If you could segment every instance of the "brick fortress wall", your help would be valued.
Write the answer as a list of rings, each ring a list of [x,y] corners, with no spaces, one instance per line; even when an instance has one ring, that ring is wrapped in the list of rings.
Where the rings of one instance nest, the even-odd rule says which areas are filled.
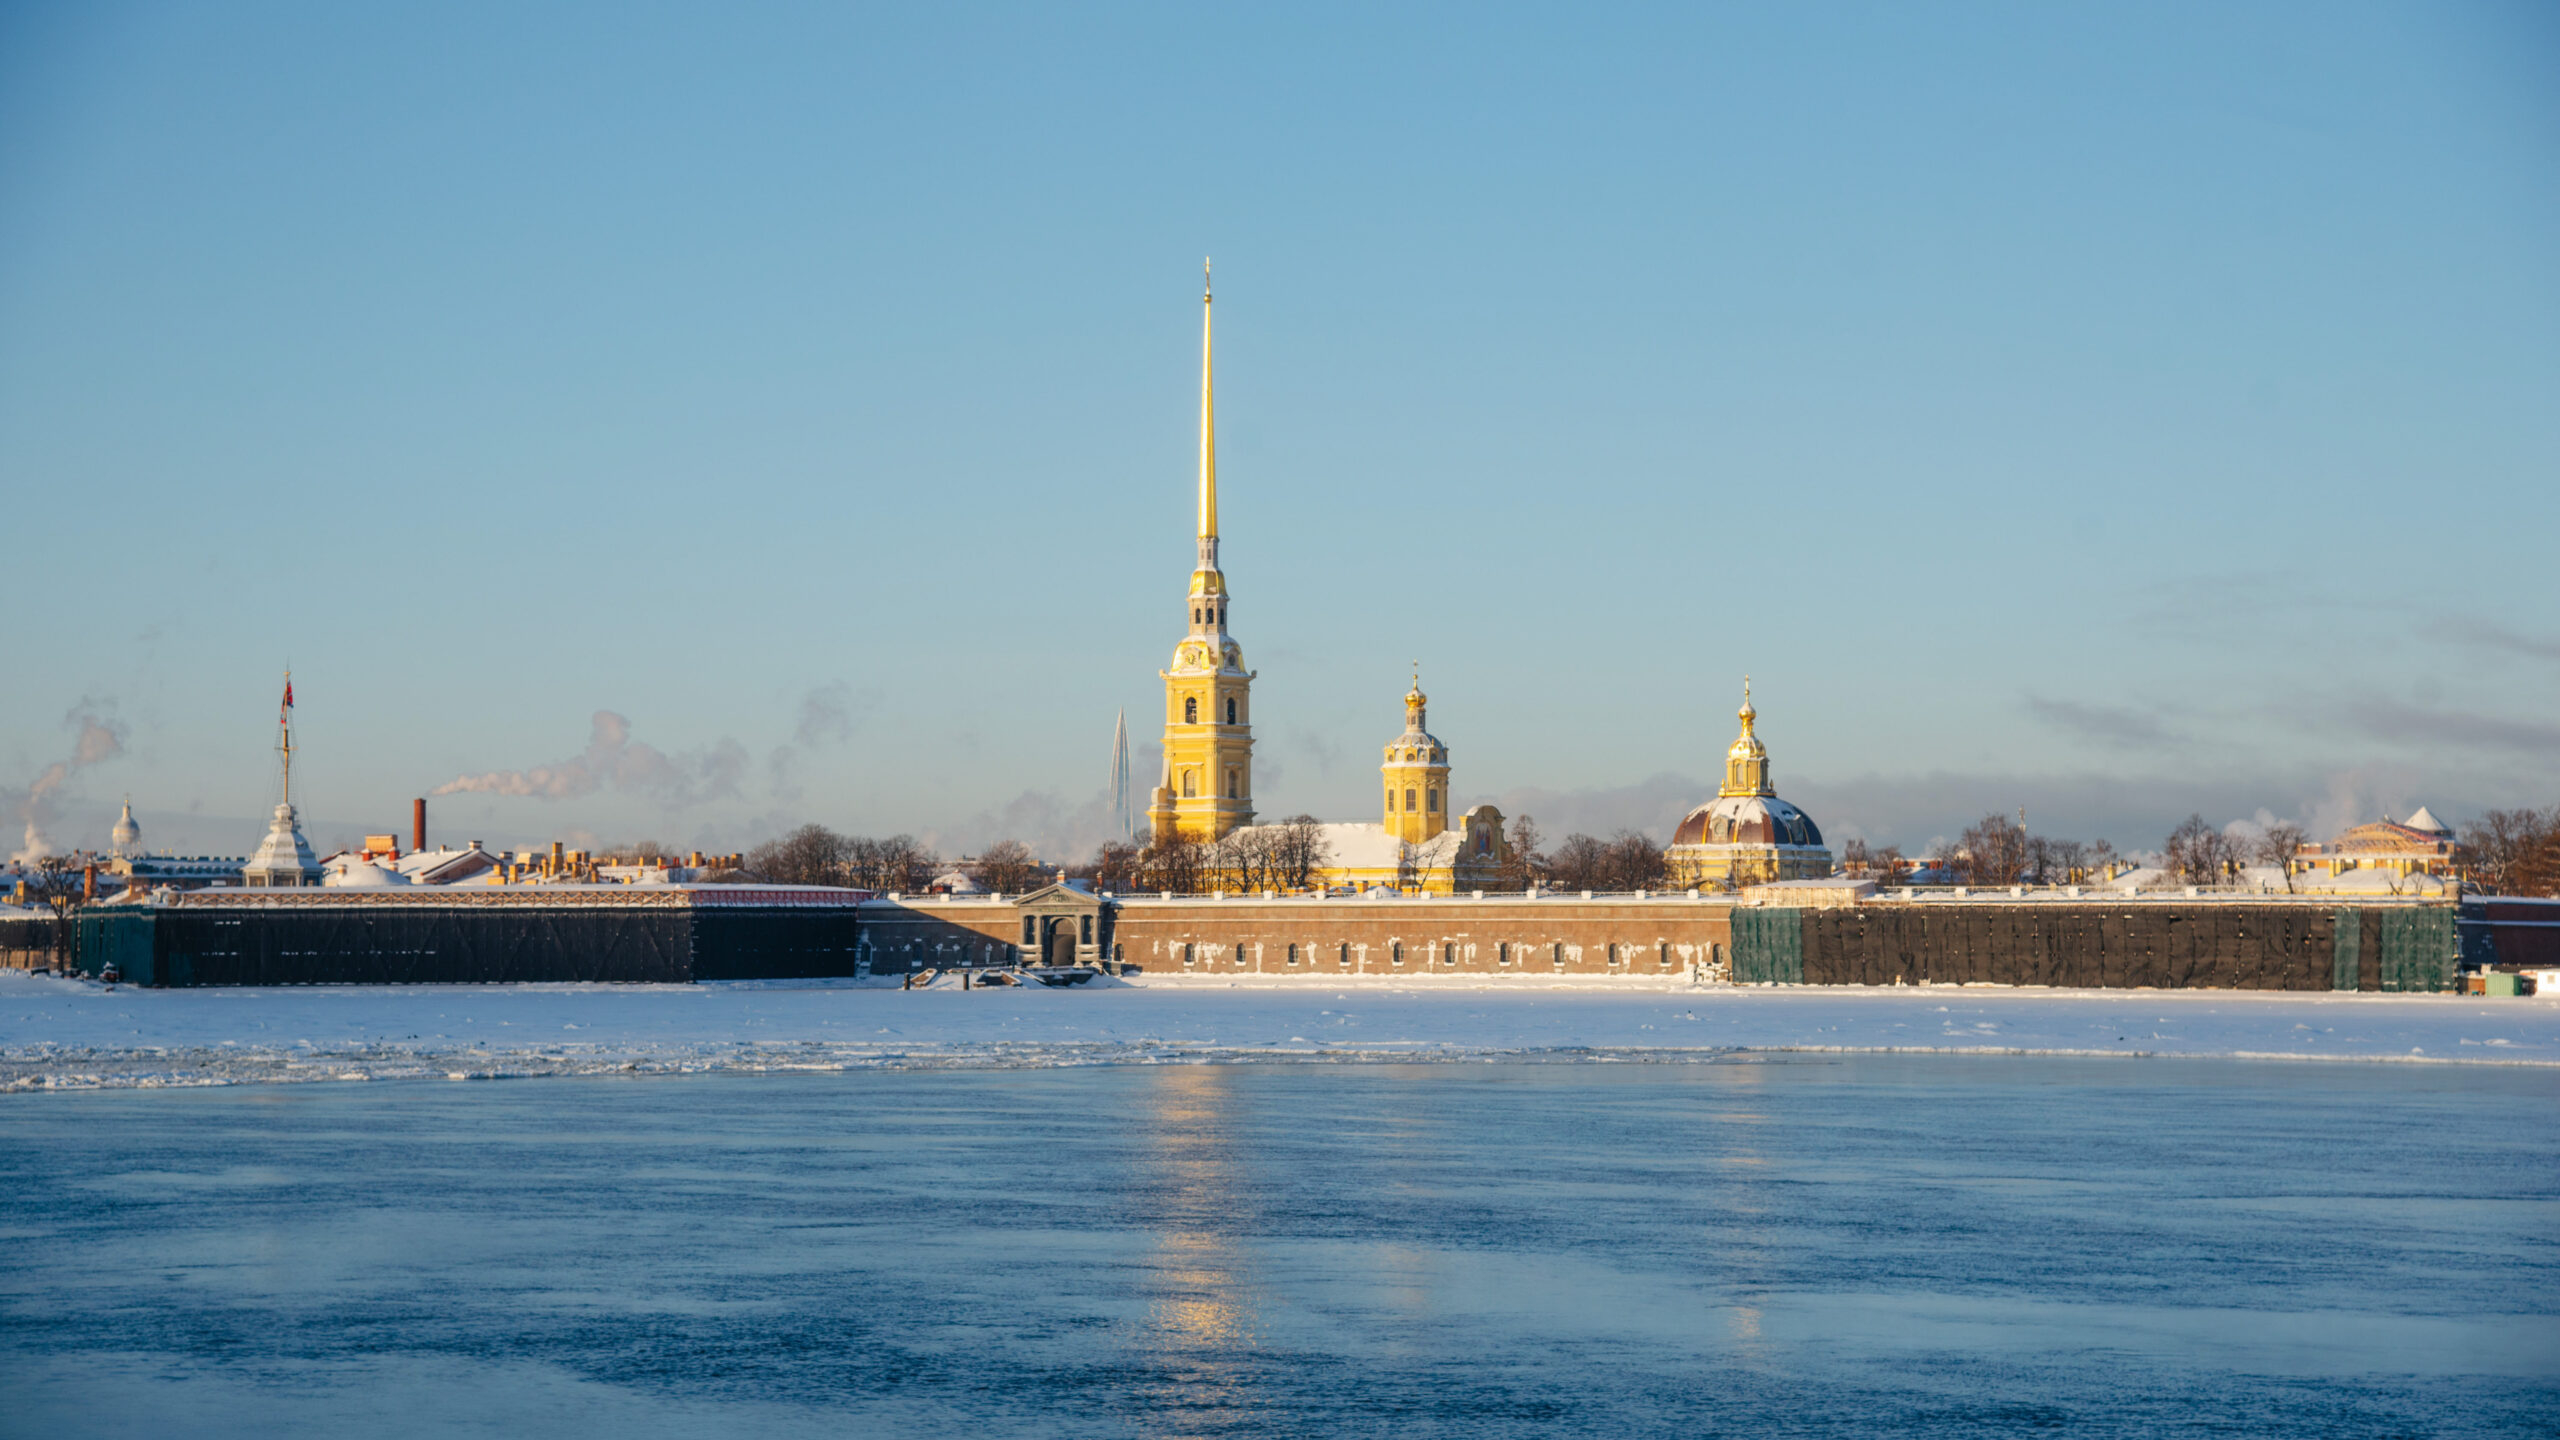
[[[1251,974],[1268,976],[1578,974],[1684,974],[1693,966],[1720,968],[1730,945],[1729,904],[1680,896],[1596,898],[1489,896],[1380,899],[1120,899],[1110,936],[1113,958],[1146,974]]]

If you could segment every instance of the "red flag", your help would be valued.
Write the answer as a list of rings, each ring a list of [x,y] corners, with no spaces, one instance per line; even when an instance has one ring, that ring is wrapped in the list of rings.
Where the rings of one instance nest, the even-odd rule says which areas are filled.
[[[293,692],[290,680],[288,679],[285,686],[280,713],[285,710],[289,710],[294,705]]]

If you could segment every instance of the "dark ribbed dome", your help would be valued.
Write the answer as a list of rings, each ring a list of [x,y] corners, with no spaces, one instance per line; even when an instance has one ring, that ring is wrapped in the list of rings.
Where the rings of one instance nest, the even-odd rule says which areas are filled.
[[[1671,841],[1674,846],[1723,844],[1821,846],[1825,843],[1816,824],[1798,808],[1774,796],[1743,795],[1720,797],[1691,811],[1679,824]]]

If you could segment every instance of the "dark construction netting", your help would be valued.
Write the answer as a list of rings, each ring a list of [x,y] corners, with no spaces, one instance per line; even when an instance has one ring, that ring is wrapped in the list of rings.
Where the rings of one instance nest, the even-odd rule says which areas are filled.
[[[681,907],[409,907],[371,904],[341,907],[180,907],[78,917],[79,968],[94,975],[111,962],[132,982],[170,986],[554,982],[686,983],[699,979],[791,978],[853,974],[854,919],[850,910]]]
[[[2450,907],[2331,911],[2304,906],[2214,904],[2197,906],[1933,905],[1802,911],[1802,981],[1812,984],[1980,983],[2120,988],[2441,990],[2451,984],[2454,944]],[[1735,911],[1735,978],[1742,979],[1756,941]]]

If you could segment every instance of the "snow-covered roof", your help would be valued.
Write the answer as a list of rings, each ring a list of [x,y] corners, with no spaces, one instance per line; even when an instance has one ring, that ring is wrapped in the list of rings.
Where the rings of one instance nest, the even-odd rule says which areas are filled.
[[[333,861],[322,881],[323,885],[334,888],[383,888],[410,884],[408,878],[390,871],[359,854],[351,854]]]
[[[1380,823],[1358,822],[1327,822],[1317,826],[1324,839],[1326,867],[1393,870],[1399,864],[1399,841]],[[1415,865],[1427,868],[1442,867],[1454,862],[1464,835],[1455,829],[1414,846]]]
[[[2452,833],[2450,829],[2433,817],[2429,809],[2423,806],[2402,823],[2409,829],[2441,835],[2448,835]]]

